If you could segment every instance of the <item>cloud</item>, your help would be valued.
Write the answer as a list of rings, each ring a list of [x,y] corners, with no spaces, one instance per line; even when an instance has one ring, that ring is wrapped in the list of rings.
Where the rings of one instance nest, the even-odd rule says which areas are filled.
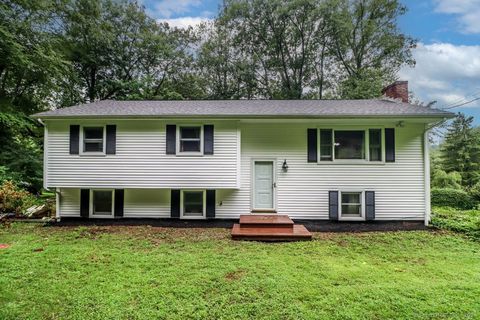
[[[152,5],[149,11],[154,17],[163,18],[169,18],[177,14],[184,14],[190,12],[191,9],[200,6],[203,2],[199,0],[163,0],[159,2]]]
[[[190,26],[194,27],[198,25],[203,22],[208,22],[212,20],[210,18],[198,17],[179,17],[181,18],[163,19],[158,19],[157,22],[161,23],[166,22],[172,27],[183,28],[187,28]]]
[[[400,79],[409,81],[410,89],[420,99],[425,102],[429,102],[434,100],[438,101],[437,107],[442,107],[457,102],[470,100],[477,96],[480,96],[480,46],[455,45],[448,43],[436,43],[427,45],[420,42],[417,47],[413,52],[416,63],[415,68],[405,67],[399,72]],[[480,103],[476,102],[468,105],[468,107],[480,107]]]
[[[450,14],[456,15],[459,25],[460,30],[465,33],[475,34],[480,33],[480,0],[435,0],[435,12],[439,13]]]

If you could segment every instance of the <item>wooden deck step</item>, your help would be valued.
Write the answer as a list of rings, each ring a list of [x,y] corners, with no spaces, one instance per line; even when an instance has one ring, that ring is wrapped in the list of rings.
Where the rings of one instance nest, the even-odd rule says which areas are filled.
[[[280,228],[286,228],[293,229],[294,222],[286,215],[240,215],[240,223],[241,227],[251,227]]]
[[[300,241],[311,240],[312,234],[302,225],[295,225],[291,228],[279,227],[246,227],[242,225],[238,224],[234,224],[231,235],[233,240],[243,240],[266,241]]]

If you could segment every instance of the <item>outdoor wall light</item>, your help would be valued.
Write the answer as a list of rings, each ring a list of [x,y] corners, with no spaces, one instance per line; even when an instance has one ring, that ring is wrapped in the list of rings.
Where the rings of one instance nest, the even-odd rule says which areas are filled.
[[[288,165],[286,159],[285,159],[282,165],[282,168],[283,172],[287,172],[288,170]]]

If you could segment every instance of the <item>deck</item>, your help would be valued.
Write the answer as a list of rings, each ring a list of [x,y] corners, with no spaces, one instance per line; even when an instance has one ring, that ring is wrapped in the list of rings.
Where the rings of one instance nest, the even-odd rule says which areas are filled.
[[[303,241],[312,239],[312,234],[302,225],[295,225],[293,221],[286,215],[241,215],[239,223],[234,225],[231,233],[232,239],[237,240],[271,241]]]

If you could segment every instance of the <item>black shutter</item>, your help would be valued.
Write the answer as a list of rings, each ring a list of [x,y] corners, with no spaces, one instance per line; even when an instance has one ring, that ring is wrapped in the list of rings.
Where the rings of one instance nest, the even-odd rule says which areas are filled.
[[[107,125],[106,128],[106,154],[115,154],[116,152],[116,125]]]
[[[373,191],[365,191],[365,202],[366,216],[366,220],[375,220],[375,192]]]
[[[166,125],[166,154],[176,154],[176,125]]]
[[[86,218],[88,218],[89,217],[90,191],[89,189],[81,189],[80,198],[80,216]]]
[[[307,143],[308,153],[307,151],[308,158],[308,162],[317,162],[317,129],[307,129]]]
[[[78,125],[70,125],[70,154],[79,154],[79,138],[80,126]]]
[[[385,161],[388,162],[395,162],[395,129],[393,128],[385,128]]]
[[[206,193],[206,217],[207,219],[211,218],[215,218],[215,213],[216,195],[216,191],[214,190],[207,190]]]
[[[207,155],[213,155],[214,153],[214,126],[212,125],[204,125],[204,154]]]
[[[114,202],[115,200],[114,209],[114,216],[117,217],[123,217],[124,213],[124,190],[122,189],[116,189],[115,192],[115,197]]]
[[[180,216],[180,190],[171,190],[171,217],[174,218],[179,218]]]
[[[329,191],[329,220],[338,220],[338,212],[339,208],[338,201],[338,191]]]

